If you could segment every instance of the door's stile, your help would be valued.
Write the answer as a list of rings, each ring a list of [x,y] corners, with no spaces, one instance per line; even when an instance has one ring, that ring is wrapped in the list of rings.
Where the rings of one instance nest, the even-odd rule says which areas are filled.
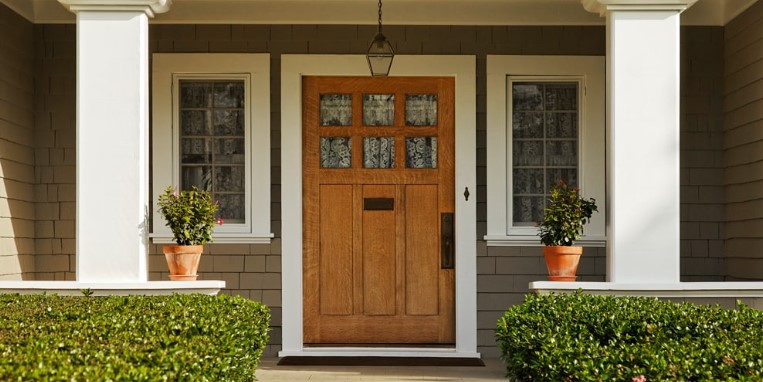
[[[455,343],[455,319],[451,320],[439,320],[439,343]],[[455,288],[455,269],[448,269],[446,270],[441,270],[442,273],[439,280],[441,290],[448,290],[448,288]],[[439,308],[441,312],[448,312],[454,316],[455,316],[455,300],[451,298],[446,298],[442,293],[439,297]]]
[[[405,315],[405,258],[406,254],[405,247],[406,243],[405,226],[405,209],[403,208],[405,201],[405,185],[396,185],[396,204],[395,208],[396,220],[396,315]]]
[[[353,252],[353,295],[354,307],[353,312],[357,315],[363,314],[364,310],[363,289],[363,249],[362,226],[363,200],[362,185],[355,184],[353,187]]]

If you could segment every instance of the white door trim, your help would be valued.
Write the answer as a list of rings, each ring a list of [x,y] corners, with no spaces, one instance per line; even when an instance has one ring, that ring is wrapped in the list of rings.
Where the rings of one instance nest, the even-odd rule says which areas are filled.
[[[406,349],[401,351],[357,348],[347,349],[328,348],[325,352],[312,348],[306,351],[303,345],[302,232],[302,101],[301,77],[307,75],[334,75],[369,76],[365,55],[281,55],[281,143],[282,269],[282,350],[278,356],[312,356],[339,355],[387,355],[442,357],[478,357],[477,346],[476,223],[476,56],[395,56],[390,76],[455,76],[456,167],[455,172],[456,218],[456,344],[455,349]],[[471,195],[468,201],[462,196],[467,186]]]

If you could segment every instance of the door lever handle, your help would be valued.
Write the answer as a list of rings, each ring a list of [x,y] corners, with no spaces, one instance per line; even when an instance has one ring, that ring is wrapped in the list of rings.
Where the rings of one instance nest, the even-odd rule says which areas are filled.
[[[454,264],[455,247],[454,244],[454,213],[441,213],[441,269],[454,269]]]

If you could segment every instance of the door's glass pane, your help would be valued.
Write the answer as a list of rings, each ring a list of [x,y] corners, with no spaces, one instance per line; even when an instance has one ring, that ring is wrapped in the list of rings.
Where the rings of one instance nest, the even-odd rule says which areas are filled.
[[[352,126],[352,94],[320,94],[320,126]]]
[[[320,156],[321,168],[350,168],[352,161],[352,146],[350,137],[320,137]]]
[[[246,165],[245,121],[246,111],[245,80],[179,80],[179,101],[181,189],[188,190],[194,187],[211,192],[220,203],[218,214],[229,223],[245,223]]]
[[[406,95],[405,108],[406,126],[436,126],[438,122],[437,117],[437,94],[418,94],[412,95]]]
[[[406,137],[406,167],[411,168],[423,169],[430,168],[437,168],[437,137]]]
[[[363,149],[364,153],[364,168],[395,168],[395,141],[393,137],[365,137]]]
[[[543,144],[543,140],[514,140],[512,147],[512,157],[514,166],[542,166],[544,157]]]
[[[392,126],[394,122],[394,94],[365,94],[363,97],[363,124],[366,126]]]

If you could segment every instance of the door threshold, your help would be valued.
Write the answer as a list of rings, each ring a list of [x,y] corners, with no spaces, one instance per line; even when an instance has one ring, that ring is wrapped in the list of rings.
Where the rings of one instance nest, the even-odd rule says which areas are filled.
[[[306,347],[300,350],[281,350],[278,355],[283,358],[288,357],[384,357],[407,358],[459,358],[480,359],[480,353],[476,352],[466,352],[460,351],[453,347],[444,348],[440,347],[372,347],[365,345],[354,347]]]
[[[277,365],[280,366],[437,366],[484,367],[485,365],[481,358],[455,357],[411,357],[389,356],[288,356],[280,359]]]

